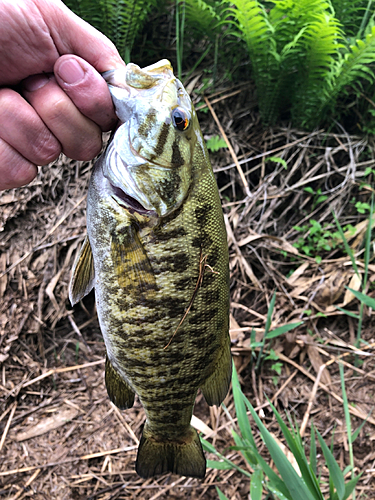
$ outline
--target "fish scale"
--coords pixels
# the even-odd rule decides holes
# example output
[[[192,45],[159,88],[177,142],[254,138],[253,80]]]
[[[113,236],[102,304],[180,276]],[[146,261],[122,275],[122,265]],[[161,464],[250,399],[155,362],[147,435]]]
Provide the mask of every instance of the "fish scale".
[[[220,404],[228,391],[231,369],[229,326],[229,269],[225,227],[217,187],[193,106],[181,84],[173,75],[170,63],[165,60],[143,70],[132,64],[128,65],[126,80],[119,88],[109,86],[121,124],[106,152],[95,165],[88,192],[87,213],[88,236],[75,263],[70,288],[71,303],[76,303],[95,286],[98,315],[107,351],[105,379],[109,398],[122,409],[131,407],[137,394],[145,410],[146,420],[138,451],[136,470],[144,478],[169,471],[195,477],[204,477],[206,464],[199,438],[190,424],[196,395],[200,387],[208,404]]]

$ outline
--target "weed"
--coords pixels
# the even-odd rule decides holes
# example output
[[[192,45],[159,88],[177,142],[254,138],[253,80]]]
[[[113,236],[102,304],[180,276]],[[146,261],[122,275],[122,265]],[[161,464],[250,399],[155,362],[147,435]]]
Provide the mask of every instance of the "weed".
[[[306,187],[305,186],[304,191],[313,195],[312,210],[314,210],[318,204],[322,203],[323,202],[328,199],[328,196],[327,195],[323,195],[322,192],[321,188],[320,188],[315,192],[312,187]]]
[[[288,417],[290,429],[285,423],[275,407],[269,402],[286,442],[298,465],[299,474],[293,467],[287,457],[261,420],[250,403],[241,390],[236,371],[233,366],[232,384],[236,415],[240,434],[232,428],[232,435],[236,446],[232,448],[240,451],[246,461],[255,472],[251,474],[221,454],[206,440],[202,439],[203,448],[207,451],[215,454],[220,461],[208,460],[208,466],[217,469],[235,469],[250,479],[250,496],[252,500],[261,500],[263,488],[271,496],[284,500],[329,500],[345,500],[352,494],[361,475],[355,476],[352,464],[342,473],[331,451],[318,431],[312,425],[310,438],[311,444],[308,459],[304,444],[298,427],[292,424],[290,417]],[[267,464],[258,451],[247,412],[251,414],[275,465],[278,471],[279,475]],[[324,497],[320,486],[322,481],[318,471],[316,442],[315,435],[318,439],[329,473],[329,497]],[[349,423],[348,401],[344,398],[344,408],[346,407],[348,439],[353,443],[354,439],[358,436],[360,429],[352,434]],[[345,483],[344,475],[349,471],[353,472],[351,480]],[[226,496],[217,488],[220,500],[228,500]],[[345,388],[342,375],[343,395]]]
[[[212,152],[216,152],[220,149],[223,148],[227,148],[227,145],[224,139],[219,137],[217,134],[206,141],[206,145],[208,149]]]
[[[299,226],[294,226],[294,229],[299,232],[305,233],[292,245],[307,256],[314,257],[317,263],[320,263],[322,259],[321,252],[328,252],[336,248],[341,245],[339,232],[333,232],[331,224],[326,224],[323,226],[317,221],[310,218],[309,225]],[[349,230],[350,226],[346,226],[344,230]]]

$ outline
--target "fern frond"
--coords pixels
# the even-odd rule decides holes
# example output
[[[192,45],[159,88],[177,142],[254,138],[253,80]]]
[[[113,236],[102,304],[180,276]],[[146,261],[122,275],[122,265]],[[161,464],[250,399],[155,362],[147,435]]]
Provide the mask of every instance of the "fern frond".
[[[361,78],[367,80],[371,83],[374,81],[375,77],[374,73],[370,66],[375,62],[375,25],[366,36],[364,40],[357,40],[355,45],[350,46],[350,51],[349,51],[341,57],[336,66],[332,86],[332,95],[339,93],[344,86],[351,85],[356,85]]]
[[[241,35],[241,37],[246,43],[251,57],[256,57],[258,49],[260,52],[262,48],[267,50],[270,44],[274,30],[268,19],[267,13],[264,7],[256,0],[235,0],[231,2],[235,7],[228,9],[227,13],[234,16],[235,23]]]
[[[293,121],[297,124],[303,126],[307,124],[314,126],[320,118],[319,111],[327,93],[327,90],[330,86],[331,76],[334,69],[335,62],[340,56],[340,51],[345,47],[344,43],[344,36],[340,23],[331,15],[322,13],[305,29],[303,42],[304,46],[303,53],[303,57],[300,61],[298,75],[296,82],[296,92],[293,101],[291,112]]]
[[[333,63],[330,74],[324,82],[325,86],[316,85],[316,92],[320,97],[320,102],[315,102],[315,115],[307,118],[304,122],[305,125],[313,126],[318,122],[321,117],[325,116],[328,110],[334,107],[339,95],[345,92],[346,87],[351,86],[361,86],[363,81],[368,81],[371,85],[375,80],[375,74],[371,66],[375,61],[375,27],[373,27],[370,33],[366,35],[365,40],[357,40],[356,44],[347,49],[344,54],[339,53],[339,57]]]
[[[185,0],[185,7],[186,23],[195,30],[201,34],[210,38],[213,39],[218,26],[220,25],[221,17],[225,4],[224,2],[213,2],[209,3],[204,0]]]
[[[253,77],[257,88],[259,107],[264,122],[268,123],[273,122],[278,112],[277,106],[275,106],[275,97],[278,93],[275,90],[280,64],[279,57],[277,53],[274,37],[274,29],[269,20],[268,15],[266,10],[260,2],[256,0],[232,0],[233,7],[227,9],[227,22],[233,24],[234,30],[230,32],[242,39],[246,44],[249,54]]]
[[[122,57],[128,62],[130,52],[134,43],[135,37],[143,26],[152,8],[156,5],[158,0],[68,0],[64,3],[77,14],[102,32],[113,41]]]
[[[109,37],[115,44],[121,55],[124,59],[129,59],[129,55],[134,43],[135,37],[143,26],[150,12],[157,2],[157,0],[105,0],[104,4],[106,4],[108,11],[108,20],[107,22]]]

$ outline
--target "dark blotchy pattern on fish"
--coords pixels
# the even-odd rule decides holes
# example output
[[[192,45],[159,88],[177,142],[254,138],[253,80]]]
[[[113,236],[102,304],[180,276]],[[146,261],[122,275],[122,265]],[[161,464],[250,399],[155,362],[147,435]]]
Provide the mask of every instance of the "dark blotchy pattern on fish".
[[[107,179],[103,174],[106,156],[102,157],[95,166],[88,197],[88,234],[94,260],[97,309],[108,355],[106,382],[110,398],[122,408],[131,406],[134,393],[138,394],[147,416],[137,460],[137,470],[144,478],[167,471],[199,477],[204,475],[204,460],[199,440],[190,423],[197,390],[201,387],[208,404],[220,404],[227,391],[231,374],[230,343],[228,331],[229,287],[228,254],[225,229],[218,191],[195,114],[190,108],[191,124],[186,133],[178,131],[153,109],[141,119],[137,139],[145,152],[150,147],[150,160],[171,167],[155,169],[152,164],[137,173],[136,183],[154,196],[156,192],[170,208],[164,215],[145,214],[127,210],[116,202]],[[180,84],[172,82],[178,89],[178,96],[182,95]],[[155,206],[155,212],[162,210],[162,205]],[[153,177],[153,186],[149,185],[149,176]],[[184,199],[179,195],[185,190]],[[152,136],[155,140],[151,149]]]

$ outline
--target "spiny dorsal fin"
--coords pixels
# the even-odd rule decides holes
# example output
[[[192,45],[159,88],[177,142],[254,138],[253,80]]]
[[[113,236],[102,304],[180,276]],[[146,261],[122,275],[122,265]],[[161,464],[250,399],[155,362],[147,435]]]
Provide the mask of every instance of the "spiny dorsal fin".
[[[72,275],[69,287],[69,298],[72,305],[73,306],[87,295],[91,291],[94,286],[94,279],[95,275],[92,251],[88,237],[86,236],[80,251],[75,261],[72,272]]]
[[[135,393],[114,368],[107,355],[106,359],[105,372],[105,382],[107,390],[108,395],[110,399],[119,409],[123,410],[131,408],[133,406],[134,402]]]

